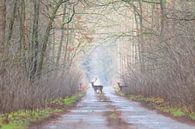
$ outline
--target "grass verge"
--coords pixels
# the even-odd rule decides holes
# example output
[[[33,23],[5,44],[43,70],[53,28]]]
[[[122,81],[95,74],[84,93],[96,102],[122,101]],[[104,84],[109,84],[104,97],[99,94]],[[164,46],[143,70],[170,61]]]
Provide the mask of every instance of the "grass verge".
[[[65,112],[66,109],[76,104],[85,94],[86,93],[81,93],[68,97],[64,98],[60,98],[52,101],[47,104],[46,108],[33,110],[20,110],[15,112],[11,112],[6,114],[0,114],[0,129],[26,129],[31,123],[35,123],[43,120],[46,119],[56,113],[60,113]]]
[[[176,118],[186,118],[190,120],[195,121],[195,112],[190,111],[189,108],[188,108],[184,106],[180,106],[178,105],[174,106],[170,106],[164,99],[157,97],[146,97],[139,95],[138,96],[132,95],[126,95],[128,96],[124,96],[133,101],[135,101],[140,102],[150,108],[155,109],[163,113],[169,114],[170,115]]]

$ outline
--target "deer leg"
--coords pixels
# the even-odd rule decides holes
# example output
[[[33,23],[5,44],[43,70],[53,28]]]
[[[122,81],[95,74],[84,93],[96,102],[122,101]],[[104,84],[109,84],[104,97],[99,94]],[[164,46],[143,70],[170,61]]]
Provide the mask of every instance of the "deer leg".
[[[120,91],[122,91],[122,87],[120,85]]]

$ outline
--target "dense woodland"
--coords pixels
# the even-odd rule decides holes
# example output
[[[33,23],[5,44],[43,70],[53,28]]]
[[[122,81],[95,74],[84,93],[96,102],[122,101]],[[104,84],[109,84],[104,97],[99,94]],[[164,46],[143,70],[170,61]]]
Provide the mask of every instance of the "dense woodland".
[[[53,99],[70,95],[76,93],[83,76],[83,71],[78,67],[78,63],[93,44],[89,44],[93,41],[90,30],[81,20],[83,10],[91,6],[108,6],[111,4],[118,4],[122,3],[131,11],[134,22],[134,27],[129,29],[134,33],[128,37],[133,38],[138,52],[134,62],[130,62],[132,56],[127,57],[128,70],[121,74],[121,77],[129,89],[127,94],[142,95],[149,97],[161,97],[168,101],[172,105],[178,105],[185,106],[191,110],[195,110],[195,42],[195,1],[191,0],[113,0],[100,1],[98,4],[92,4],[98,1],[75,0],[0,0],[0,112],[8,112],[20,109],[33,109],[44,106],[46,102]]]
[[[78,89],[81,78],[81,73],[74,61],[79,59],[77,55],[87,49],[87,45],[90,40],[87,36],[87,28],[83,28],[79,21],[79,17],[73,21],[73,18],[75,14],[75,9],[79,2],[80,1],[58,0],[32,0],[34,1],[26,0],[1,0],[0,7],[0,42],[1,46],[0,57],[1,61],[0,68],[0,74],[1,78],[0,83],[0,111],[6,112],[21,109],[32,109],[44,106],[45,102],[59,97],[63,97],[74,94]]]
[[[129,94],[143,95],[147,97],[151,97],[151,96],[164,98],[167,101],[172,105],[185,106],[191,111],[195,109],[195,95],[194,97],[195,89],[195,1],[179,0],[167,0],[153,1],[147,2],[143,0],[143,2],[139,1],[135,2],[127,2],[133,9],[135,16],[136,28],[135,32],[139,54],[137,58],[137,62],[133,64],[132,63],[128,63],[129,70],[123,75],[124,80],[127,86],[129,86]],[[141,65],[138,69],[137,65]]]

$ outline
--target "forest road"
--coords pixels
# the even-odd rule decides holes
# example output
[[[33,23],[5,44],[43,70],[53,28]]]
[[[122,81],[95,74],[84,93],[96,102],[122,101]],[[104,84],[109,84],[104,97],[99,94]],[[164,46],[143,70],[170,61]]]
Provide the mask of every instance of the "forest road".
[[[34,127],[30,129],[195,129],[195,126],[190,125],[176,121],[170,118],[157,113],[158,112],[146,109],[136,102],[132,102],[122,97],[115,95],[113,90],[108,87],[103,88],[104,94],[102,95],[94,93],[93,89],[89,88],[85,97],[79,102],[75,108],[71,109],[69,113],[62,115],[58,118],[45,123],[45,124]]]

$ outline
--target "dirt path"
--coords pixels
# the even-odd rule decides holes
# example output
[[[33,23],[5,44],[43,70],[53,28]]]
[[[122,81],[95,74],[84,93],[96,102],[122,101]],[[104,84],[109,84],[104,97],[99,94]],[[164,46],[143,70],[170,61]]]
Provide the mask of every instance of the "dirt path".
[[[68,113],[63,115],[62,116],[43,125],[31,128],[32,129],[88,129],[195,129],[195,126],[191,126],[186,124],[180,123],[167,117],[161,115],[155,112],[144,108],[137,103],[133,102],[130,102],[122,97],[116,96],[110,88],[104,88],[104,95],[98,95],[93,92],[93,89],[90,88],[85,96],[77,106]]]

